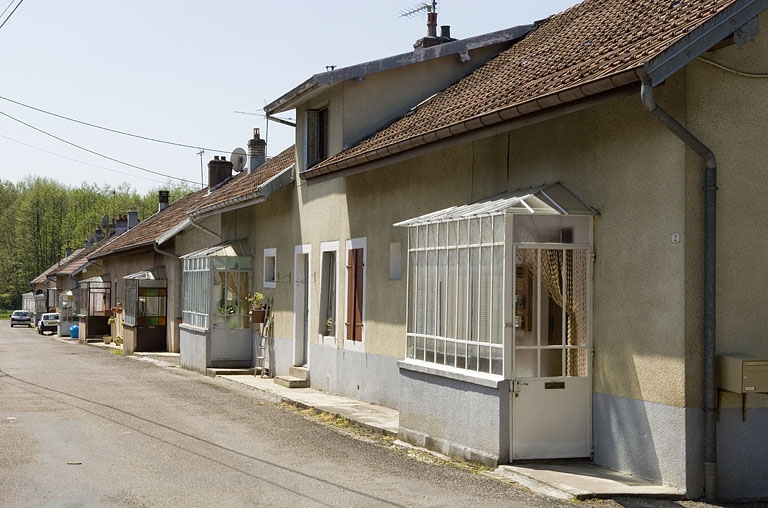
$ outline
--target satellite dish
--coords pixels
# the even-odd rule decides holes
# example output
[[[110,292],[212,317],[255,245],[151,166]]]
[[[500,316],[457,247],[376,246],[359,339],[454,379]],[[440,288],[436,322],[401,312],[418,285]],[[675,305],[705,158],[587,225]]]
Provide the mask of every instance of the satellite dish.
[[[106,214],[105,213],[101,219],[101,227],[102,229],[106,229],[109,224],[109,216]]]
[[[230,159],[233,165],[233,170],[238,173],[242,171],[246,165],[247,157],[246,151],[242,148],[235,148],[231,154]]]

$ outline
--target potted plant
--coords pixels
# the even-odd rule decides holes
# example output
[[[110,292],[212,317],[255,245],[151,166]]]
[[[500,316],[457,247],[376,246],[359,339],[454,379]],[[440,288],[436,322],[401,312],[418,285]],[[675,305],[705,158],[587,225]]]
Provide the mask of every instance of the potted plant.
[[[247,299],[250,303],[251,307],[251,318],[253,323],[263,323],[265,319],[266,315],[267,297],[262,293],[257,292],[252,295],[248,295]]]

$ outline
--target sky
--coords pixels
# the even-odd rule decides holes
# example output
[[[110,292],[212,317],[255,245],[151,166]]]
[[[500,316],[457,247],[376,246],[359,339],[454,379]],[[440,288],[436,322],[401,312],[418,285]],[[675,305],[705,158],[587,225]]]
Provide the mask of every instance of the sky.
[[[207,180],[207,163],[216,155],[229,156],[236,147],[245,148],[256,127],[267,140],[268,157],[294,144],[294,128],[265,120],[262,108],[330,65],[344,67],[412,51],[413,43],[426,34],[426,13],[404,18],[399,13],[419,5],[420,1],[313,1],[221,0],[217,2],[137,0],[126,2],[95,0],[0,0],[0,9],[7,9],[0,19],[0,180],[18,182],[31,177],[48,178],[74,188],[86,183],[115,188],[126,184],[142,194],[183,180],[196,189]],[[580,0],[445,0],[438,3],[438,25],[450,25],[452,37],[460,39],[530,23],[569,8]],[[83,123],[176,144],[159,143],[88,126]],[[293,111],[278,116],[294,120]]]

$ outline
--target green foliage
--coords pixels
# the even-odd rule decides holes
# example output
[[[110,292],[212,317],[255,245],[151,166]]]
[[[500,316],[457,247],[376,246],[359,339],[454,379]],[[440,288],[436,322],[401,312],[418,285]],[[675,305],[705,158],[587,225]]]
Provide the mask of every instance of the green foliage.
[[[30,291],[30,281],[64,257],[68,247],[74,249],[82,247],[89,234],[99,228],[104,215],[108,215],[111,220],[125,214],[130,209],[138,210],[139,220],[143,220],[157,212],[158,188],[150,190],[144,195],[139,195],[127,182],[114,187],[83,183],[78,187],[69,187],[50,179],[35,177],[28,177],[19,183],[0,180],[0,308],[13,309],[21,308],[21,293]],[[194,190],[188,186],[169,184],[161,188],[170,190],[170,202]]]

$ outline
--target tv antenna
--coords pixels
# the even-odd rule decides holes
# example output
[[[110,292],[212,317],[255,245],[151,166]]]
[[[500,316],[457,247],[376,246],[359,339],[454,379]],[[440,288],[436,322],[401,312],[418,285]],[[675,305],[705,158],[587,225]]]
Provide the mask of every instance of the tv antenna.
[[[414,17],[424,11],[433,13],[436,12],[438,2],[436,0],[432,0],[431,5],[427,3],[422,2],[406,10],[400,11],[400,17]]]

